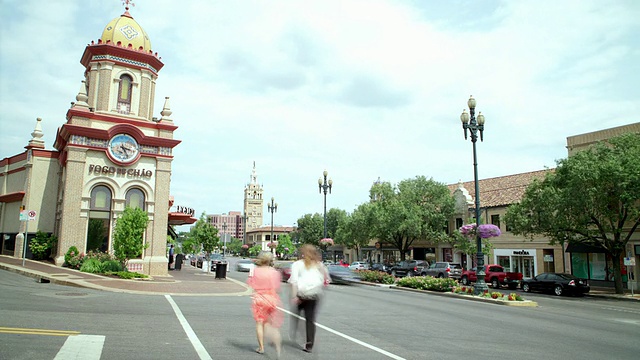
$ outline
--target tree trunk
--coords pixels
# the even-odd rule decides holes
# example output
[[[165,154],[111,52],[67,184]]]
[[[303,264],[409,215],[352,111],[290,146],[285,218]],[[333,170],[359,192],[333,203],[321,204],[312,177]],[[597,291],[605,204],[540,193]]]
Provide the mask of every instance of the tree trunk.
[[[612,254],[612,258],[614,274],[614,278],[615,290],[616,294],[624,294],[623,285],[621,270],[621,261],[622,253],[618,253],[616,254]]]

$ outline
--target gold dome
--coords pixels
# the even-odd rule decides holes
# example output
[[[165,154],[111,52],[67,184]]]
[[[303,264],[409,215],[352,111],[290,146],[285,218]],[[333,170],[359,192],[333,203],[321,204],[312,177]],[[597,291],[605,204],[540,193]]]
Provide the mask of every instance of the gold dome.
[[[102,34],[101,39],[103,43],[110,41],[113,45],[117,45],[119,41],[123,47],[128,47],[130,43],[135,51],[141,49],[147,52],[151,50],[151,43],[148,36],[144,30],[131,16],[127,10],[124,14],[119,17],[114,19],[107,24]]]

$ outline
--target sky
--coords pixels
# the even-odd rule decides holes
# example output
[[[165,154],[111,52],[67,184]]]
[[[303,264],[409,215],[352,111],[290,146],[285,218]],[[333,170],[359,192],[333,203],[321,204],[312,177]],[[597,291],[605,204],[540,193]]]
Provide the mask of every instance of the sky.
[[[471,94],[477,101],[476,109],[485,115],[484,141],[477,143],[478,172],[480,180],[555,167],[556,160],[567,157],[566,137],[638,122],[640,71],[640,0],[526,1],[437,1],[329,0],[287,1],[137,0],[129,12],[145,30],[164,64],[157,81],[154,116],[160,117],[165,97],[169,96],[176,138],[183,141],[173,151],[171,190],[176,204],[196,209],[196,215],[243,211],[243,192],[255,163],[259,182],[264,188],[264,225],[272,224],[266,203],[272,196],[279,205],[273,221],[277,225],[293,225],[303,214],[323,213],[323,197],[318,190],[318,179],[326,169],[333,182],[332,193],[326,196],[327,207],[351,211],[368,200],[369,187],[378,179],[394,183],[421,175],[447,185],[474,179],[472,142],[465,140],[459,117]],[[0,159],[21,153],[29,141],[37,119],[41,116],[46,149],[53,149],[54,137],[79,89],[85,68],[79,62],[87,43],[97,41],[107,23],[125,12],[120,0],[0,0]]]

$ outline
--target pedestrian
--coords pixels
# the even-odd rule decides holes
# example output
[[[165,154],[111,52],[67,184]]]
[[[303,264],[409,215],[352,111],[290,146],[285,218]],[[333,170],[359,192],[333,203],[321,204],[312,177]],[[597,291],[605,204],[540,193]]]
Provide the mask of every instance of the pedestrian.
[[[327,286],[330,282],[330,277],[327,270],[320,260],[321,257],[318,251],[313,245],[305,244],[300,249],[300,254],[302,258],[292,264],[289,282],[292,285],[291,292],[294,316],[292,316],[290,337],[295,341],[298,327],[298,319],[301,312],[304,311],[306,334],[306,341],[303,347],[303,351],[311,352],[314,345],[316,327],[315,322],[317,309],[324,286]]]
[[[258,344],[257,353],[264,354],[264,337],[275,346],[278,358],[281,352],[281,338],[279,330],[283,322],[283,317],[278,308],[281,304],[281,300],[278,294],[281,284],[282,279],[280,273],[271,266],[273,261],[273,255],[269,252],[264,252],[258,255],[255,266],[250,274],[247,283],[254,290],[251,307],[253,316],[256,323],[256,332]]]
[[[175,245],[171,244],[169,250],[169,258],[168,269],[171,270],[174,262],[174,246]]]

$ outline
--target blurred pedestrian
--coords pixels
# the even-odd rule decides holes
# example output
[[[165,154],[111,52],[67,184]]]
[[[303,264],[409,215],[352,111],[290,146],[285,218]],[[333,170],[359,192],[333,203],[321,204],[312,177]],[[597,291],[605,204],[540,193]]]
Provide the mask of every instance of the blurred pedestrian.
[[[316,328],[315,323],[317,308],[324,287],[330,283],[330,278],[327,270],[321,261],[321,257],[318,250],[314,246],[309,244],[305,244],[300,249],[300,254],[302,259],[297,261],[292,264],[289,282],[292,286],[291,291],[293,310],[296,316],[292,316],[290,337],[295,341],[298,327],[298,318],[301,312],[304,311],[306,334],[306,341],[304,345],[303,350],[307,352],[311,352],[314,345]]]
[[[258,344],[257,353],[264,354],[264,337],[275,346],[278,358],[281,352],[281,338],[279,330],[283,322],[283,318],[282,313],[278,310],[278,306],[281,306],[281,300],[278,294],[281,284],[281,276],[279,272],[272,267],[273,255],[269,252],[264,252],[258,255],[255,266],[252,270],[248,279],[247,284],[254,289],[251,308],[253,316],[256,322],[256,332]]]
[[[172,270],[172,266],[174,262],[174,246],[175,245],[171,244],[169,250],[169,256],[168,269],[171,270]]]

